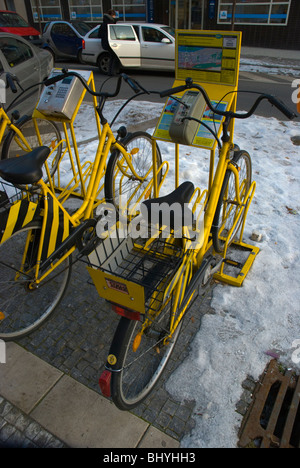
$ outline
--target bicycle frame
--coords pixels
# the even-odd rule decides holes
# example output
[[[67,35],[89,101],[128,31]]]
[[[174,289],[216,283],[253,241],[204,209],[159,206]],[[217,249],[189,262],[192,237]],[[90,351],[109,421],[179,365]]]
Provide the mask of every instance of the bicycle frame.
[[[0,143],[2,143],[3,137],[7,127],[10,127],[18,136],[20,140],[28,151],[32,150],[31,149],[26,140],[26,139],[21,132],[11,121],[7,114],[3,108],[4,107],[0,107],[0,119],[1,123],[0,132]]]
[[[91,173],[89,179],[87,190],[80,207],[74,214],[70,215],[56,196],[53,190],[42,179],[37,184],[40,189],[39,197],[43,202],[43,207],[39,208],[38,204],[30,202],[27,208],[27,214],[21,228],[25,227],[38,213],[42,220],[42,227],[35,269],[34,285],[38,285],[59,265],[76,250],[76,239],[72,242],[71,230],[93,217],[93,211],[99,202],[96,198],[100,182],[105,172],[106,161],[112,148],[119,151],[126,162],[129,169],[130,177],[133,177],[142,182],[144,179],[137,174],[131,162],[131,156],[120,143],[116,142],[113,134],[107,122],[103,127]],[[20,226],[16,227],[20,212],[23,209],[21,200],[11,206],[8,215],[9,222],[7,223],[0,241],[1,244],[17,230]],[[70,241],[72,245],[56,263],[53,262],[56,258],[56,250],[60,248],[58,237],[62,244]],[[28,247],[28,243],[23,255],[25,260]],[[47,269],[41,273],[41,269],[45,270],[46,267]],[[47,234],[51,228],[50,235]],[[24,271],[21,266],[20,271]]]

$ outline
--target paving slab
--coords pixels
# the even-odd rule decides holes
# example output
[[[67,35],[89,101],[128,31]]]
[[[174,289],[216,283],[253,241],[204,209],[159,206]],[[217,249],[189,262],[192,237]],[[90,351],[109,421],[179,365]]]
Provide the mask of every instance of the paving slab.
[[[149,426],[138,447],[142,449],[149,449],[153,448],[157,449],[176,448],[180,448],[180,443],[176,440],[166,434],[163,433],[153,426]]]
[[[78,448],[136,448],[149,426],[145,421],[127,412],[120,411],[108,400],[70,377],[65,375],[31,413],[31,417],[57,437],[64,441],[69,447]]]
[[[63,375],[63,373],[13,342],[6,343],[6,364],[0,364],[0,394],[23,411],[28,414],[49,391]]]

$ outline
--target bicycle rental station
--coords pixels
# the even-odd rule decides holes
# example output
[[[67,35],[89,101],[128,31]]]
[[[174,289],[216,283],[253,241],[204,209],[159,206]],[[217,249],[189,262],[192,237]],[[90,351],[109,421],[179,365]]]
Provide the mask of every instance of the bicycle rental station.
[[[262,99],[266,99],[290,119],[296,116],[272,95],[261,94],[247,114],[236,113],[241,37],[241,32],[178,30],[176,34],[176,72],[173,88],[163,91],[147,91],[136,81],[123,74],[118,77],[114,93],[96,92],[93,72],[54,70],[47,80],[31,120],[57,122],[63,126],[64,138],[57,138],[49,147],[39,138],[40,147],[29,152],[27,144],[22,156],[0,161],[0,176],[21,190],[19,198],[11,199],[1,191],[0,206],[0,221],[3,229],[0,238],[1,281],[4,285],[1,290],[0,337],[7,340],[26,335],[42,324],[57,307],[68,285],[73,261],[70,256],[76,252],[75,261],[84,261],[100,296],[109,302],[120,319],[111,343],[104,372],[98,381],[103,394],[111,397],[118,408],[129,411],[146,398],[162,374],[173,350],[181,329],[185,312],[197,297],[205,294],[213,278],[234,286],[241,286],[259,250],[256,246],[242,242],[245,222],[255,189],[255,182],[251,180],[251,159],[249,154],[234,144],[234,118],[250,118]],[[139,97],[154,92],[167,100],[153,134],[137,131],[129,134],[123,126],[114,134],[104,115],[106,99],[118,96],[123,79]],[[92,96],[99,142],[93,161],[81,163],[74,127],[74,122],[87,90]],[[210,152],[208,186],[203,191],[189,180],[179,183],[180,145]],[[159,148],[159,140],[174,145],[175,172],[174,191],[162,196],[164,182],[168,176],[169,161],[164,161]],[[68,156],[70,161],[69,181],[66,185],[61,181],[60,165]],[[70,213],[65,206],[67,200],[75,197],[81,205]],[[24,142],[19,129],[15,138],[24,151]],[[29,305],[30,313],[24,314],[24,302]],[[130,97],[116,115],[131,101]],[[48,154],[53,155],[47,165]]]
[[[174,87],[182,86],[186,79],[191,78],[205,89],[209,98],[216,108],[223,111],[228,110],[235,112],[236,108],[241,40],[241,32],[176,30],[176,66]],[[213,114],[200,93],[193,91],[188,91],[175,95],[189,106],[179,108],[176,102],[171,96],[168,100],[156,127],[153,137],[158,140],[171,141],[175,143],[175,189],[179,185],[179,145],[184,144],[210,151],[210,165],[208,187],[203,193],[198,187],[193,208],[194,213],[201,200],[204,208],[205,203],[210,195],[213,183],[216,157],[217,141],[221,137],[223,117],[219,115]],[[242,262],[226,258],[227,249],[230,238],[230,232],[223,253],[224,261],[214,276],[218,280],[240,287],[260,249],[255,246],[246,244],[242,240],[246,216],[255,191],[255,182],[253,182],[250,191],[238,240],[232,241],[231,246],[248,253]],[[226,264],[230,265],[239,270],[237,274],[225,274],[224,269]],[[234,118],[230,124],[230,140],[233,146],[234,132]],[[195,117],[198,121],[187,120],[182,124],[182,117]],[[207,250],[212,246],[209,242]],[[206,232],[206,237],[211,233]]]

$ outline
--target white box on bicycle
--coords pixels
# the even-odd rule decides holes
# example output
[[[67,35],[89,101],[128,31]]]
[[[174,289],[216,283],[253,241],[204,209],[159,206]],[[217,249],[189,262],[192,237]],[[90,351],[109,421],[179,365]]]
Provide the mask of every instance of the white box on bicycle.
[[[199,121],[201,118],[205,107],[205,100],[201,93],[197,91],[187,90],[178,103],[169,129],[170,136],[173,142],[188,145],[192,144],[199,126]],[[198,121],[194,120],[188,120],[191,119],[197,119]]]
[[[83,92],[84,88],[82,84],[78,78],[74,76],[67,76],[61,81],[55,83],[49,86],[45,86],[42,92],[36,108],[40,112],[46,116],[50,117],[54,117],[70,120],[74,113]],[[68,70],[71,71],[75,71],[80,74],[87,81],[88,81],[92,72],[79,70]],[[50,78],[61,73],[61,69],[53,69],[49,77]]]

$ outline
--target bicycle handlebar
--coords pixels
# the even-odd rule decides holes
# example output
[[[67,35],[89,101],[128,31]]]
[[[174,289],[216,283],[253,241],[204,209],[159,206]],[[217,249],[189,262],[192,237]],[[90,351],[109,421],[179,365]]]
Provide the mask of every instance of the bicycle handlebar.
[[[245,113],[239,113],[231,111],[221,111],[213,106],[204,88],[193,82],[192,78],[186,78],[184,85],[162,91],[158,93],[162,98],[176,94],[193,88],[198,90],[202,94],[209,109],[216,114],[223,116],[232,118],[245,119],[252,115],[262,100],[268,100],[273,105],[290,120],[291,120],[298,116],[292,111],[281,101],[272,95],[266,94],[262,94],[258,97],[249,111]],[[122,81],[123,79],[133,90],[137,95],[141,91],[150,95],[150,91],[145,90],[137,81],[131,78],[124,73],[119,76],[115,90],[113,93],[101,92],[98,93],[91,90],[82,76],[76,72],[65,70],[63,68],[62,73],[47,79],[43,83],[48,86],[63,79],[68,76],[74,76],[78,77],[88,92],[95,96],[105,98],[118,96],[121,86]]]
[[[129,77],[124,73],[119,76],[118,79],[115,91],[113,93],[103,92],[96,92],[91,90],[85,80],[79,73],[62,69],[62,73],[58,74],[54,76],[44,80],[43,83],[45,86],[49,86],[59,81],[60,81],[69,76],[74,76],[78,78],[89,93],[95,96],[100,97],[106,98],[111,97],[115,97],[119,94],[121,86],[122,80],[126,81],[126,82],[133,90],[136,94],[140,92],[141,88],[135,80]]]
[[[185,84],[174,88],[163,91],[160,94],[161,97],[165,97],[182,92],[188,89],[194,88],[201,92],[210,110],[217,114],[227,117],[232,117],[241,119],[245,119],[251,116],[254,112],[262,100],[266,99],[280,111],[290,120],[298,116],[294,112],[289,109],[284,103],[272,95],[266,94],[261,94],[256,100],[251,108],[248,112],[243,114],[230,111],[223,111],[219,110],[212,105],[210,100],[205,90],[199,85],[195,84],[191,78],[187,78]]]

